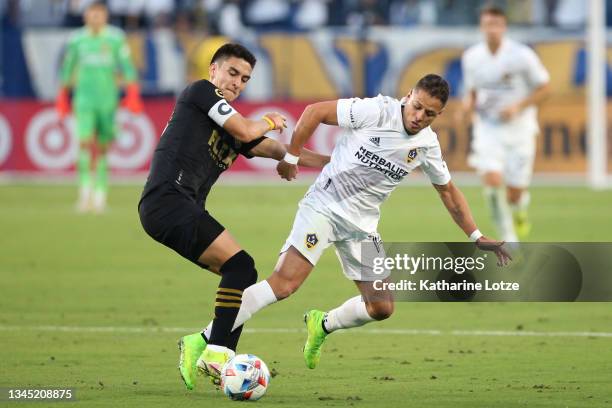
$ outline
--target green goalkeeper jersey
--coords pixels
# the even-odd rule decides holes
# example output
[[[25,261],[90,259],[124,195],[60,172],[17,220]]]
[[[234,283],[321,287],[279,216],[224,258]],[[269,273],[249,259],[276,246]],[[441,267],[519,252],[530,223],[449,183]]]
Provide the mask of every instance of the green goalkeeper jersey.
[[[120,75],[126,83],[134,82],[136,78],[136,73],[130,58],[130,52],[123,32],[117,28],[108,26],[95,35],[86,26],[73,34],[69,42],[63,64],[61,75],[62,85],[73,87],[73,103],[76,108],[112,108],[117,105],[119,94],[119,80]]]

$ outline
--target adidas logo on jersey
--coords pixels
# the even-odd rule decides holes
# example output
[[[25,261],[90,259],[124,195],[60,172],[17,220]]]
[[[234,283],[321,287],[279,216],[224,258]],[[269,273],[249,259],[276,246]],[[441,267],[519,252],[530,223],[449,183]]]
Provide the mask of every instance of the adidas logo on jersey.
[[[373,137],[369,139],[373,144],[379,147],[380,145],[380,137]]]

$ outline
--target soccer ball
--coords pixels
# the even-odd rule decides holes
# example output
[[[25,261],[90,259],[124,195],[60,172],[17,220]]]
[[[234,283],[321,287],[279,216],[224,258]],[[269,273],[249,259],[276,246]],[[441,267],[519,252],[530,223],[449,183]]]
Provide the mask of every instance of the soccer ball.
[[[224,366],[221,373],[221,388],[226,395],[233,400],[257,400],[265,395],[270,379],[270,373],[265,363],[261,359],[254,355],[250,354],[239,354],[227,362]]]

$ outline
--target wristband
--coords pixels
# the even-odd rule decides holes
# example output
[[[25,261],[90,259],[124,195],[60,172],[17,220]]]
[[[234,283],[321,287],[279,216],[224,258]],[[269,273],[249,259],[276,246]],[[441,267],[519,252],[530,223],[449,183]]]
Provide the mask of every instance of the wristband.
[[[262,118],[268,124],[270,132],[271,130],[276,130],[276,126],[273,120],[272,120],[267,116],[264,115]]]
[[[291,153],[287,152],[283,159],[286,162],[293,165],[297,165],[298,163],[299,157],[297,156],[292,155]]]
[[[469,237],[470,241],[475,242],[476,242],[484,235],[478,230],[480,229],[477,229],[473,231]]]

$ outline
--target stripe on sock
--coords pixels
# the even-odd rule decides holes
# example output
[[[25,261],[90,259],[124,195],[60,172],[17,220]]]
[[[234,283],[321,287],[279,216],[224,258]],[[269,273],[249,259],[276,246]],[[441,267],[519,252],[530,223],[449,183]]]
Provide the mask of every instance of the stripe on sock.
[[[241,290],[229,288],[223,288],[219,287],[217,291],[217,293],[222,292],[224,292],[228,294],[235,294],[242,295],[243,291]]]
[[[215,307],[219,307],[236,308],[240,308],[241,304],[242,303],[226,302],[215,302]]]

